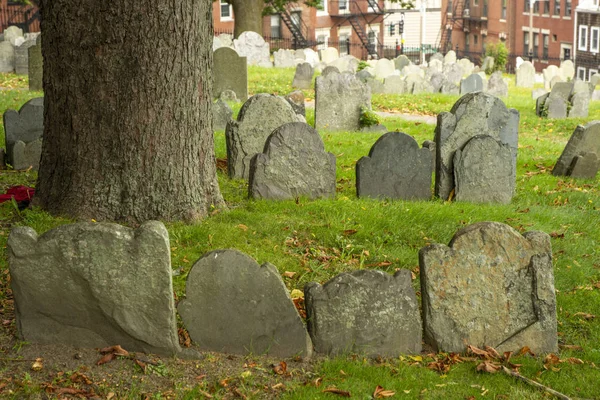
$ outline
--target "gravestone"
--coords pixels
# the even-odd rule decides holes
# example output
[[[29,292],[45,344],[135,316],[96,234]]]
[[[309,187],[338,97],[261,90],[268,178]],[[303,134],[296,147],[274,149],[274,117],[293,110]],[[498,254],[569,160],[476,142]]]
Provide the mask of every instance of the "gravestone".
[[[462,66],[463,70],[463,77],[467,77],[472,74],[473,74],[475,69],[475,65],[468,59],[466,58],[462,58],[464,59],[460,59],[457,63]]]
[[[41,49],[41,34],[36,39],[36,43],[32,46],[28,48],[28,64],[29,86],[29,91],[39,91],[43,90],[43,59]]]
[[[16,26],[8,26],[3,32],[3,40],[10,43],[13,46],[17,46],[17,40],[24,37],[22,29]]]
[[[219,35],[218,38],[220,40],[223,47],[228,47],[233,48],[234,44],[233,43],[233,35],[225,33],[223,33]]]
[[[274,59],[274,66],[280,68],[287,68],[296,66],[295,57],[295,53],[293,50],[283,49],[279,49],[273,53]]]
[[[431,170],[434,171],[436,170],[436,147],[435,142],[434,142],[430,140],[425,140],[422,144],[422,148],[429,150],[429,151],[431,155],[432,162],[432,166]]]
[[[387,59],[383,58],[378,60],[376,66],[375,64],[375,69],[374,73],[376,78],[382,80],[389,76],[393,74],[396,69],[394,61]]]
[[[246,57],[248,65],[256,65],[264,67],[268,67],[272,66],[270,59],[270,48],[269,43],[265,41],[261,35],[255,32],[249,31],[245,31],[239,35],[236,39],[233,40],[235,50],[236,50],[240,57]]]
[[[429,200],[431,196],[432,161],[430,149],[421,149],[413,137],[401,132],[388,132],[379,138],[371,148],[368,156],[363,157],[356,163],[356,181],[357,197],[385,198],[411,200]]]
[[[267,138],[275,129],[288,122],[294,122],[299,120],[289,103],[283,97],[267,94],[256,94],[246,101],[240,110],[237,120],[231,120],[227,125],[225,134],[226,140],[229,178],[238,178],[248,179],[249,175],[250,161],[254,155],[263,151]]]
[[[446,80],[445,76],[441,73],[435,73],[430,76],[429,80],[432,86],[433,90],[434,93],[438,93],[441,92],[443,86],[446,81]]]
[[[370,90],[371,94],[379,94],[386,93],[388,90],[384,84],[384,83],[379,80],[374,78],[369,78],[371,79],[367,79],[366,84]],[[403,82],[403,87],[405,87],[404,84],[404,79]],[[394,89],[394,87],[391,88]]]
[[[455,200],[476,203],[491,203],[510,204],[515,191],[516,179],[516,173],[511,150],[509,146],[490,136],[480,135],[470,139],[462,149],[456,150],[454,157]]]
[[[236,94],[233,90],[225,90],[223,91],[222,91],[219,97],[219,99],[224,101],[239,102],[239,101]]]
[[[488,70],[492,71],[494,67],[495,63],[495,61],[494,57],[488,56],[486,56],[482,64],[481,70],[487,73]]]
[[[317,131],[305,123],[299,122],[284,124],[278,128],[269,136],[262,152],[253,157],[250,168],[249,194],[251,198],[280,200],[293,199],[304,196],[312,199],[319,198],[334,198],[336,191],[336,161],[334,155],[325,151],[323,142]]]
[[[407,270],[400,270],[393,276],[381,271],[373,270],[360,270],[338,275],[323,285],[313,282],[304,286],[308,328],[316,351],[320,353],[333,354],[363,353],[369,356],[396,357],[402,354],[419,354],[421,350],[421,338],[422,324],[414,290],[411,284],[411,273]]]
[[[221,39],[218,37],[214,36],[213,39],[213,44],[212,48],[213,52],[219,48],[223,47],[223,45]]]
[[[216,98],[220,97],[221,93],[226,90],[232,90],[240,101],[245,101],[248,97],[247,58],[239,56],[235,49],[227,47],[222,47],[213,52],[213,96]]]
[[[449,245],[433,244],[420,250],[419,257],[425,342],[430,344],[435,351],[450,352],[463,352],[468,344],[478,347],[490,346],[502,354],[506,351],[518,351],[527,345],[534,353],[558,351],[557,334],[556,307],[550,236],[542,232],[528,232],[523,235],[507,225],[495,222],[480,222],[461,229],[454,236]]]
[[[426,93],[433,93],[434,89],[432,85],[429,81],[419,74],[410,74],[405,78],[406,92],[409,93],[415,94]]]
[[[569,60],[562,60],[560,66],[560,74],[564,81],[569,81],[573,80],[575,73],[575,69],[573,61]]]
[[[590,78],[590,85],[592,86],[592,90],[598,85],[600,84],[600,74],[596,73],[597,74],[593,74]]]
[[[446,77],[447,81],[455,85],[459,85],[463,77],[464,71],[463,67],[460,64],[455,63],[451,64],[445,64],[444,67],[443,73]]]
[[[355,57],[351,55],[345,55],[331,62],[328,66],[335,67],[341,72],[349,72],[355,74],[358,68],[359,60]]]
[[[559,82],[555,84],[549,94],[541,96],[536,100],[536,114],[543,117],[559,119],[570,117],[587,117],[589,110],[590,95],[589,90],[589,85],[585,82],[576,80],[571,82]]]
[[[443,62],[438,60],[431,60],[428,65],[426,72],[426,76],[428,77],[434,74],[443,72]]]
[[[369,79],[373,79],[375,77],[366,69],[362,69],[364,70],[359,71],[356,73],[356,77],[362,81],[360,82],[366,83]]]
[[[305,48],[307,49],[303,49],[305,57],[306,62],[310,63],[313,68],[320,63],[320,61],[319,54],[315,51],[309,48]]]
[[[172,284],[169,239],[168,233],[163,224],[157,221],[143,223],[137,230],[111,223],[81,223],[59,226],[39,236],[30,227],[17,227],[11,231],[8,241],[8,254],[11,282],[16,308],[16,325],[21,339],[32,343],[60,344],[78,347],[103,347],[118,344],[130,351],[172,355],[180,352]]]
[[[524,61],[521,65],[516,71],[516,86],[519,87],[533,88],[535,81],[535,69],[530,61]]]
[[[228,123],[232,118],[233,112],[227,103],[223,99],[219,99],[212,104],[213,122],[213,131],[221,130],[225,130]]]
[[[404,67],[413,64],[407,56],[402,54],[397,57],[393,60],[395,65],[395,69],[401,71]]]
[[[444,64],[451,64],[456,63],[456,59],[457,60],[455,51],[451,50],[444,55]]]
[[[430,62],[435,60],[439,61],[443,63],[444,61],[444,56],[440,53],[436,53],[432,54],[429,60]]]
[[[292,87],[300,89],[310,89],[312,86],[312,79],[314,74],[314,70],[310,63],[305,62],[297,65],[296,70],[292,84]]]
[[[15,73],[19,75],[28,75],[29,62],[28,58],[29,52],[29,47],[35,45],[35,39],[31,39],[33,40],[28,40],[24,42],[19,46],[15,47]]]
[[[549,85],[551,90],[554,86],[556,86],[554,85],[561,82],[565,82],[565,81],[561,76],[557,75],[551,78]]]
[[[297,356],[310,357],[312,353],[311,341],[276,267],[268,263],[260,265],[250,257],[235,250],[216,250],[206,254],[194,264],[188,275],[186,283],[186,296],[178,305],[179,314],[194,343],[202,350],[247,355],[267,355],[279,357],[288,357]]]
[[[477,74],[471,74],[466,78],[461,81],[460,90],[460,95],[464,95],[468,93],[479,92],[483,91],[483,82],[481,76]]]
[[[521,65],[523,64],[524,60],[522,57],[518,56],[515,61],[515,68],[518,70]]]
[[[326,77],[330,75],[331,74],[340,74],[340,70],[335,66],[327,66],[322,70],[321,75],[322,77]]]
[[[44,103],[43,97],[32,99],[25,103],[18,112],[10,109],[5,112],[3,118],[5,134],[5,145],[7,161],[17,170],[30,168],[37,169],[41,155],[41,141],[43,133]]]
[[[411,64],[406,66],[400,71],[400,75],[407,77],[407,76],[412,75],[419,75],[419,76],[424,78],[425,76],[425,72],[423,69],[416,65]]]
[[[594,160],[590,154],[594,154],[597,160],[600,156],[600,121],[593,121],[584,126],[577,126],[570,138],[566,146],[554,167],[552,173],[555,176],[570,176],[576,178],[593,178],[596,174],[593,170],[593,163],[590,168],[590,163]],[[584,165],[587,168],[583,169]]]
[[[454,105],[450,112],[444,112],[438,115],[435,133],[436,155],[435,195],[443,199],[448,199],[454,187],[454,157],[456,150],[462,149],[471,138],[478,135],[488,135],[510,146],[513,157],[513,170],[516,171],[516,162],[518,135],[519,113],[514,109],[507,109],[503,102],[498,98],[482,92],[476,92],[462,96]]]
[[[357,131],[360,127],[360,123],[361,107],[371,109],[371,95],[369,87],[364,84],[352,74],[343,74],[333,73],[326,76],[321,76],[316,78],[315,90],[315,126],[317,130],[321,129],[347,131]]]
[[[320,50],[319,51],[320,61],[326,64],[330,63],[339,58],[339,53],[337,49],[333,47],[327,47],[327,48]]]
[[[383,83],[384,87],[384,93],[393,94],[402,94],[407,93],[406,81],[400,76],[395,75],[391,75],[386,78]]]
[[[508,97],[508,84],[504,80],[501,71],[495,71],[490,77],[487,83],[487,88],[486,92],[494,96],[499,97]]]
[[[542,72],[544,80],[544,87],[547,91],[551,89],[550,83],[553,77],[558,76],[560,76],[560,70],[557,66],[553,65],[549,65],[549,66],[545,68]]]
[[[285,98],[291,106],[295,113],[304,117],[306,116],[305,105],[305,97],[302,91],[296,90],[287,95]]]
[[[0,42],[0,73],[13,73],[15,66],[15,51],[13,45],[8,41]]]
[[[533,100],[537,100],[540,96],[544,95],[547,93],[546,90],[545,90],[541,88],[537,88],[532,90],[532,98]]]

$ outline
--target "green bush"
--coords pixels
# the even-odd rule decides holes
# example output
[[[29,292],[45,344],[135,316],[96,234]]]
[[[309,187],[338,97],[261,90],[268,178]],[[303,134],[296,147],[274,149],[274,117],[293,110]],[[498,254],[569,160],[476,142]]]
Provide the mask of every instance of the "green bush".
[[[380,124],[380,119],[378,115],[373,111],[370,109],[366,107],[362,106],[361,109],[360,116],[360,120],[359,122],[361,127],[368,127]]]
[[[357,72],[362,70],[368,67],[368,63],[365,61],[364,60],[360,60],[358,64],[357,71]]]
[[[487,44],[486,49],[485,56],[494,57],[494,64],[493,68],[486,70],[486,74],[490,75],[494,72],[499,71],[504,72],[508,58],[508,50],[503,42],[496,42],[498,43]]]

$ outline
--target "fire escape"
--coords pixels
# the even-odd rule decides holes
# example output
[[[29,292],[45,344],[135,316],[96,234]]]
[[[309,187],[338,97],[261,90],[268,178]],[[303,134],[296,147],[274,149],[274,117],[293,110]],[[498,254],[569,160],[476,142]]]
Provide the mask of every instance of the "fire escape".
[[[293,48],[295,49],[309,47],[317,43],[310,42],[307,38],[309,30],[308,26],[307,26],[299,15],[297,17],[287,8],[279,10],[279,14],[281,19],[291,33],[293,40]]]
[[[465,32],[463,33],[474,32],[480,32],[483,41],[487,33],[488,0],[482,0],[476,4],[471,4],[471,0],[448,0],[446,12],[442,14],[442,24],[438,38],[438,47],[444,53],[452,49],[452,31]],[[469,52],[470,50],[466,43],[464,51]]]

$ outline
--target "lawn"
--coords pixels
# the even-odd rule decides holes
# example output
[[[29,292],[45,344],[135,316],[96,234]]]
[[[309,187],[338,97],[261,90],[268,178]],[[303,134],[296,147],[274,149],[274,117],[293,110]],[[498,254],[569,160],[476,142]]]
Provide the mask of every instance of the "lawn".
[[[537,118],[529,90],[514,87],[514,76],[508,76],[511,82],[507,105],[521,112],[516,193],[510,205],[484,205],[446,202],[439,200],[413,202],[357,199],[355,192],[355,163],[366,154],[381,134],[346,132],[320,132],[327,150],[337,156],[337,197],[331,200],[259,201],[247,199],[247,182],[229,179],[219,170],[219,184],[228,207],[199,224],[167,223],[171,241],[175,295],[184,296],[185,277],[196,259],[213,249],[236,248],[262,263],[267,261],[277,266],[289,291],[300,290],[310,281],[324,282],[341,272],[373,267],[391,273],[402,267],[413,271],[415,290],[419,290],[418,251],[430,242],[447,244],[458,229],[481,220],[503,222],[522,232],[539,229],[552,236],[560,351],[556,356],[523,354],[513,356],[511,363],[521,364],[520,373],[571,398],[600,398],[600,201],[598,180],[575,180],[551,176],[551,171],[575,126],[600,117],[600,101],[592,102],[587,119],[549,120]],[[347,393],[356,398],[376,398],[395,393],[394,398],[458,399],[473,398],[512,399],[539,399],[548,397],[539,390],[501,372],[494,374],[476,371],[481,361],[470,355],[423,354],[392,359],[369,360],[357,353],[335,358],[317,357],[308,363],[290,359],[282,372],[280,361],[256,355],[245,357],[206,353],[197,361],[158,359],[144,372],[127,358],[96,367],[95,362],[100,357],[96,351],[41,347],[16,340],[8,284],[6,255],[0,256],[0,313],[3,335],[0,344],[0,398],[39,398],[61,392],[57,388],[93,389],[101,398],[201,398],[208,395],[218,398],[333,398]],[[428,115],[450,110],[459,96],[427,95],[374,95],[372,101],[375,110]],[[0,242],[4,248],[11,226],[28,225],[40,233],[70,221],[50,216],[37,208],[20,211],[8,202],[0,206]],[[290,93],[294,69],[249,68],[250,92]],[[21,90],[27,83],[11,75],[0,78],[1,86],[14,89],[0,91],[0,111],[21,106],[28,98],[42,95]],[[433,139],[434,125],[388,117],[382,121],[390,131],[399,130],[413,136],[419,143]],[[0,171],[0,189],[16,184],[35,185],[35,172]],[[226,158],[224,132],[215,132],[215,151],[218,158]],[[40,371],[30,371],[31,360],[44,357],[44,368]],[[315,99],[313,90],[304,90],[307,99]],[[315,119],[311,108],[307,110],[307,122]],[[387,390],[374,395],[377,385]],[[3,131],[0,127],[0,143],[4,143]]]

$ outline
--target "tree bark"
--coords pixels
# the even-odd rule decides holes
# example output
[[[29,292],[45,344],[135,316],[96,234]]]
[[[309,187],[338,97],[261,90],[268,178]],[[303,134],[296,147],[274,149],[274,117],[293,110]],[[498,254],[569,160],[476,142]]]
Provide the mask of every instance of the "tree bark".
[[[51,213],[78,218],[139,222],[152,219],[171,220],[196,220],[205,216],[213,206],[218,207],[223,203],[216,176],[212,126],[212,23],[211,0],[168,1],[158,0],[133,1],[129,0],[42,0],[42,50],[44,58],[44,139],[36,193],[36,203]]]
[[[234,36],[237,38],[242,33],[246,31],[253,31],[263,36],[263,17],[262,13],[265,6],[265,0],[230,0],[233,9],[234,19]]]

